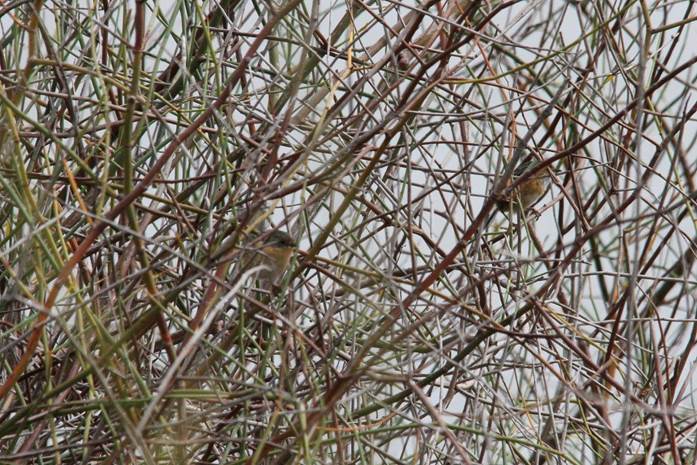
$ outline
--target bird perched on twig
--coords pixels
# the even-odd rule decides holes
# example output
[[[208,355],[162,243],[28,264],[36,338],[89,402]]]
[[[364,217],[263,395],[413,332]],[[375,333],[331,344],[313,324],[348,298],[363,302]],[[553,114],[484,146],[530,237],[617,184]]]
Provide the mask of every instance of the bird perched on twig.
[[[507,188],[500,194],[496,201],[496,205],[499,210],[505,213],[520,208],[523,212],[533,206],[537,201],[543,197],[546,192],[549,182],[549,177],[546,171],[541,171],[531,175],[526,174],[536,165],[536,161],[533,157],[529,157],[518,165],[513,174],[512,181],[508,184],[511,185],[518,179],[522,177],[526,177],[522,182],[513,189]]]
[[[222,244],[211,256],[212,261],[219,264],[237,262],[236,270],[243,272],[255,266],[261,266],[262,270],[257,274],[257,278],[267,283],[276,285],[288,267],[293,254],[297,247],[296,241],[288,234],[282,231],[275,229],[270,231],[261,230],[251,232],[241,241],[243,245],[239,244],[239,236],[232,236],[225,239]]]
[[[240,252],[239,247],[234,245],[237,238],[229,236],[211,257],[217,265],[226,266],[233,262],[237,262],[236,269],[236,277],[240,275],[251,268],[260,266],[261,269],[256,276],[262,288],[272,292],[278,289],[278,285],[285,272],[288,268],[292,257],[297,247],[296,241],[287,233],[277,230],[250,233],[247,237],[246,243]],[[177,344],[183,341],[190,332],[180,331],[171,335],[172,344]],[[158,341],[155,346],[156,350],[160,350],[165,347],[163,341]],[[214,326],[208,331],[214,334],[220,330]]]
[[[250,235],[251,240],[250,244],[246,247],[240,259],[240,269],[243,270],[253,266],[261,266],[263,267],[258,276],[260,280],[265,281],[273,285],[277,284],[287,269],[293,254],[297,247],[296,241],[288,234],[279,230],[273,230],[269,232],[260,232]]]

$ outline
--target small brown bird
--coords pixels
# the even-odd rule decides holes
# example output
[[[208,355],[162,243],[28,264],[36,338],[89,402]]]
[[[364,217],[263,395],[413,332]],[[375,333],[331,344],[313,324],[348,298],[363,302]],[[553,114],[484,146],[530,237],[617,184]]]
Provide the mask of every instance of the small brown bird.
[[[512,190],[507,190],[503,197],[496,202],[498,209],[505,213],[521,208],[524,212],[545,195],[549,182],[549,178],[545,170],[529,177],[518,186]],[[522,176],[535,164],[535,159],[530,157],[516,168],[513,174],[513,181]]]
[[[255,266],[264,267],[255,275],[261,286],[267,290],[274,290],[290,264],[291,259],[297,247],[296,241],[285,232],[274,230],[269,232],[264,231],[250,234],[242,252],[231,252],[232,244],[223,245],[220,251],[214,254],[218,264],[239,260],[238,272],[237,276]],[[171,335],[173,345],[183,341],[190,332],[180,331]],[[165,346],[162,341],[158,341],[155,346],[155,350],[162,350]],[[214,334],[220,330],[214,324],[208,332]]]
[[[245,234],[243,239],[236,235],[225,238],[222,243],[211,255],[210,259],[214,264],[236,263],[235,274],[239,276],[253,267],[264,267],[258,272],[255,277],[266,284],[276,285],[288,267],[291,259],[297,247],[296,241],[285,232],[277,230],[267,231],[261,230]]]
[[[276,230],[269,232],[260,232],[251,235],[251,242],[244,252],[240,262],[241,266],[240,269],[244,271],[250,267],[260,265],[265,268],[259,272],[258,278],[263,281],[266,281],[274,285],[278,283],[281,278],[288,267],[293,254],[297,247],[296,241],[288,234],[282,231]]]

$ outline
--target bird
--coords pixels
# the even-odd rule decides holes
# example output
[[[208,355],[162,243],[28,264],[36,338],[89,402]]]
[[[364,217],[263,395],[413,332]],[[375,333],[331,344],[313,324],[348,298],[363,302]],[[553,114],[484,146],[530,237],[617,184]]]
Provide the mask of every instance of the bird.
[[[506,213],[518,208],[525,211],[534,205],[537,201],[543,197],[546,192],[549,182],[549,178],[546,171],[541,171],[528,177],[513,189],[506,188],[501,196],[496,201],[496,205],[499,210]],[[512,181],[509,185],[514,181],[523,176],[535,165],[535,159],[529,156],[528,159],[522,162],[514,171]]]
[[[256,229],[242,235],[234,234],[225,238],[220,246],[215,248],[210,257],[211,263],[216,265],[236,263],[236,272],[244,272],[255,266],[260,266],[264,268],[256,275],[259,279],[275,285],[288,268],[291,259],[297,247],[297,243],[288,233],[275,229],[270,230]]]
[[[263,268],[255,275],[262,288],[273,292],[278,291],[280,281],[289,266],[293,255],[297,247],[297,242],[288,234],[280,230],[262,231],[251,232],[247,237],[248,243],[242,248],[242,252],[236,251],[231,252],[233,245],[234,237],[228,237],[223,244],[213,256],[218,265],[224,265],[233,261],[237,262],[238,276],[253,267],[258,266]],[[179,331],[171,335],[172,344],[179,344],[185,339],[189,331]],[[157,341],[154,348],[159,351],[165,347],[163,341]],[[214,324],[208,332],[214,334],[219,332],[219,328]]]
[[[275,229],[271,231],[261,231],[250,234],[251,241],[244,251],[240,259],[240,265],[239,269],[244,271],[254,266],[262,266],[263,268],[257,276],[259,280],[273,285],[277,285],[290,264],[291,259],[297,247],[297,242],[288,234],[282,231]]]

